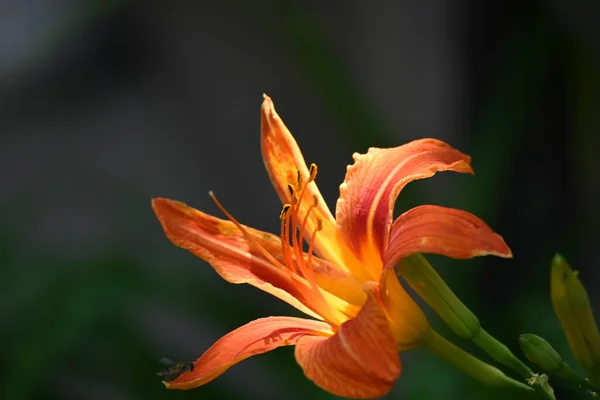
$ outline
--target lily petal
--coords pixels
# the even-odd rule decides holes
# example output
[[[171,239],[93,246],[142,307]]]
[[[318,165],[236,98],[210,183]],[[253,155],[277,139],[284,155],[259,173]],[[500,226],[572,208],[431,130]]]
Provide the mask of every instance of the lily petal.
[[[231,283],[247,283],[275,296],[316,319],[323,319],[310,308],[310,301],[299,288],[289,271],[278,268],[260,252],[253,248],[240,230],[233,223],[203,213],[180,202],[161,198],[152,199],[152,207],[168,238],[176,245],[189,251],[209,263],[221,277]],[[260,245],[271,254],[281,254],[280,239],[273,235],[246,227],[246,229]]]
[[[346,243],[359,259],[373,266],[378,258],[381,267],[382,258],[387,246],[395,200],[405,185],[412,181],[433,176],[436,172],[449,170],[464,173],[473,173],[470,164],[470,157],[453,148],[441,141],[433,139],[420,139],[395,148],[386,149],[372,148],[365,154],[353,154],[355,164],[348,166],[344,183],[340,187],[340,195],[336,208],[336,219],[341,235]],[[379,271],[372,271],[372,277],[378,276]]]
[[[473,214],[457,209],[431,205],[422,205],[409,210],[398,217],[394,222],[391,229],[389,244],[385,257],[385,268],[391,268],[401,259],[413,253],[422,253],[437,254],[459,259],[466,259],[478,256],[489,255],[494,255],[507,258],[512,257],[511,251],[501,236],[496,233],[484,222]]]
[[[288,188],[289,184],[293,185],[297,184],[298,172],[306,180],[309,175],[309,170],[298,145],[294,138],[277,113],[273,101],[265,94],[261,109],[261,149],[266,169],[275,189],[281,200],[284,204],[293,202]],[[318,204],[311,212],[303,233],[305,238],[309,240],[318,223],[317,220],[321,220],[322,229],[316,237],[315,248],[316,254],[339,265],[344,265],[340,257],[336,239],[336,233],[335,221],[315,182],[309,182],[300,204],[299,221],[303,219],[316,198]]]
[[[386,314],[380,302],[378,284],[369,281],[365,286],[367,294],[367,300],[357,316],[341,325],[335,335],[329,338],[313,336],[304,336],[297,343],[295,351],[296,359],[303,369],[306,376],[322,388],[338,396],[353,398],[368,398],[379,397],[389,392],[401,371],[401,365],[395,341],[390,328]]]
[[[164,383],[168,389],[191,389],[205,384],[213,380],[235,364],[249,357],[267,352],[279,347],[293,345],[306,335],[331,336],[333,333],[329,324],[312,320],[290,317],[269,317],[255,320],[229,333],[220,339],[193,363],[194,367],[191,371],[183,373],[174,380]]]

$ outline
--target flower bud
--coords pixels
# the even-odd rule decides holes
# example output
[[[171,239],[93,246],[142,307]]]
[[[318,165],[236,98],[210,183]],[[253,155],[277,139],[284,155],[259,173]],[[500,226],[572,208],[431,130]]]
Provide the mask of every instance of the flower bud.
[[[450,342],[435,331],[432,328],[424,338],[423,346],[434,354],[467,374],[487,386],[498,388],[509,388],[518,389],[527,392],[533,392],[534,388],[528,386],[519,381],[505,375],[501,370],[478,359]]]
[[[528,360],[549,372],[555,372],[560,370],[564,363],[560,356],[545,339],[533,334],[522,334],[519,338],[519,344]]]
[[[464,339],[471,340],[476,337],[481,328],[480,323],[476,316],[463,304],[424,257],[420,254],[413,254],[400,261],[398,268],[399,272],[412,288],[444,321],[457,335]]]
[[[600,365],[600,335],[591,308],[587,293],[579,279],[576,272],[571,269],[564,258],[557,254],[553,260],[551,272],[551,297],[554,309],[568,342],[573,355],[579,364],[590,373],[590,377],[599,375]]]

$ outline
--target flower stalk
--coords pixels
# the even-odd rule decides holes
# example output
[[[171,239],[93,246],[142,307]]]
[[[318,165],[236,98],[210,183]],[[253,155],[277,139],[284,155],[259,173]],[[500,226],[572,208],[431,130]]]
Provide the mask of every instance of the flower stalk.
[[[496,361],[514,370],[526,380],[530,381],[534,374],[532,370],[511,352],[509,348],[492,336],[482,328],[478,319],[460,300],[452,291],[422,254],[413,254],[400,261],[398,265],[398,271],[402,276],[417,293],[442,319],[460,337],[471,341],[487,353]],[[532,381],[534,388],[547,398],[554,399],[552,391],[547,384],[541,385],[538,380]]]
[[[429,334],[424,339],[424,346],[435,355],[441,358],[483,384],[495,388],[506,388],[515,389],[527,392],[534,392],[533,388],[507,376],[500,370],[478,359],[447,340],[432,329]]]

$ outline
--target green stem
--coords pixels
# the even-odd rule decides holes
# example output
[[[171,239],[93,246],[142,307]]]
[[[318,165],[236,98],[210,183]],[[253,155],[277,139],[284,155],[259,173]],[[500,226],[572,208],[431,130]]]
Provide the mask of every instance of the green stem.
[[[570,370],[567,377],[566,375],[565,378],[569,379],[576,383],[582,387],[589,390],[593,392],[597,392],[598,388],[594,385],[587,379],[571,369]]]
[[[419,254],[414,254],[402,259],[398,265],[398,270],[401,275],[425,302],[436,311],[436,312],[453,331],[464,339],[470,340],[490,355],[493,359],[515,371],[525,379],[531,381],[533,387],[547,399],[554,399],[553,392],[547,382],[547,377],[535,375],[532,370],[512,353],[509,348],[493,337],[482,328],[477,317],[466,307],[447,285],[423,255]]]
[[[461,370],[473,378],[485,385],[497,388],[512,388],[527,392],[533,392],[532,388],[507,376],[500,370],[478,359],[451,343],[432,329],[429,334],[425,337],[424,342],[425,347],[434,354]]]
[[[488,353],[494,360],[512,369],[524,378],[529,379],[534,374],[532,370],[514,355],[507,346],[503,344],[484,330],[482,327],[472,339],[473,343]]]

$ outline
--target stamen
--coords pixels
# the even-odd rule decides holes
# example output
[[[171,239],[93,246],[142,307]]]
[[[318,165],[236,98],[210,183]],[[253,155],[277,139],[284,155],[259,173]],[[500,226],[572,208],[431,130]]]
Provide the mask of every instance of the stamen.
[[[312,286],[312,281],[314,281],[314,267],[312,264],[312,259],[316,235],[322,228],[322,223],[320,218],[318,218],[317,221],[317,226],[312,233],[308,251],[307,262],[311,276],[311,278],[307,278],[311,284]],[[316,281],[315,284],[316,286]]]
[[[304,228],[306,227],[309,216],[318,203],[318,197],[313,194],[313,204],[310,205],[303,219],[302,224],[298,228],[298,232],[296,232],[295,226],[293,231],[294,249],[294,253],[296,257],[298,267],[302,273],[302,274],[311,284],[311,285],[315,291],[316,282],[310,282],[314,280],[313,272],[310,266],[306,265],[304,259],[304,252],[302,246],[302,239]],[[297,224],[299,209],[299,203],[294,211],[294,220]],[[304,194],[305,186],[303,186],[301,193]],[[313,244],[309,243],[309,247]]]
[[[282,209],[281,213],[280,214],[280,219],[283,220],[284,220],[288,211],[290,210],[291,206],[290,204],[285,204]]]
[[[314,272],[314,267],[312,262],[313,256],[314,246],[317,233],[322,230],[322,222],[320,218],[317,218],[317,225],[313,231],[310,239],[306,263],[306,275],[305,277],[309,283],[312,289],[315,293],[319,302],[320,302],[325,309],[330,309],[331,307],[324,297],[322,292],[317,283]]]
[[[304,276],[307,277],[307,267],[304,262],[302,243],[301,239],[310,214],[314,208],[318,206],[318,196],[313,194],[313,202],[307,211],[300,226],[298,226],[298,219],[301,205],[300,204],[303,199],[309,183],[313,181],[317,173],[317,168],[316,164],[312,163],[309,170],[309,177],[305,185],[299,187],[299,193],[298,197],[294,196],[294,199],[297,199],[297,203],[294,203],[293,215],[291,217],[292,227],[291,225],[292,244],[298,267]],[[299,185],[301,185],[301,175],[298,170],[298,179]]]
[[[287,188],[291,196],[290,203],[284,205],[280,215],[281,223],[281,238],[282,260],[288,270],[304,282],[304,288],[310,290],[308,297],[312,299],[314,308],[324,316],[332,321],[337,320],[336,312],[326,300],[322,291],[317,283],[313,263],[313,254],[317,233],[323,229],[322,221],[317,217],[316,226],[308,239],[308,253],[304,254],[303,243],[303,237],[311,214],[318,205],[319,199],[317,195],[312,195],[312,202],[301,209],[309,183],[313,182],[317,174],[317,167],[314,163],[310,165],[309,176],[305,180],[298,169],[296,186],[288,183]],[[300,222],[300,215],[301,210],[305,213]]]
[[[324,298],[317,285],[313,274],[307,273],[306,269],[300,273],[292,271],[293,265],[290,249],[289,234],[289,224],[292,213],[293,206],[289,204],[285,204],[280,215],[282,222],[282,245],[284,252],[284,258],[285,266],[280,262],[263,247],[250,233],[247,228],[237,221],[224,207],[217,199],[212,190],[208,194],[218,207],[237,228],[241,231],[248,242],[255,248],[275,267],[275,271],[282,273],[291,280],[293,284],[305,299],[316,298],[318,302],[309,307],[319,314],[332,321],[336,319],[331,314],[331,308]],[[295,246],[295,255],[297,260],[301,259],[303,263],[303,254],[302,250]]]
[[[301,240],[304,226],[304,222],[301,226],[298,226],[298,217],[301,205],[302,200],[304,199],[304,195],[308,185],[302,185],[301,175],[298,170],[299,184],[299,193],[298,197],[293,198],[297,200],[293,204],[294,208],[291,217],[291,228],[292,244],[294,252],[296,256],[298,266],[302,271],[304,268],[303,262],[303,257],[299,257],[298,254],[303,255],[303,250],[301,245],[303,240]]]
[[[302,227],[304,227],[307,225],[308,219],[309,216],[313,209],[317,207],[318,205],[318,197],[317,195],[313,195],[313,202],[310,207],[305,216],[302,222]],[[319,217],[318,219],[317,217],[317,221],[320,221]]]
[[[285,265],[291,270],[293,265],[290,249],[289,238],[289,222],[291,205],[285,204],[280,215],[281,221],[281,243],[282,253]]]
[[[284,266],[274,257],[253,237],[250,234],[243,225],[236,220],[222,205],[217,199],[213,192],[209,190],[209,195],[214,202],[217,206],[227,217],[244,235],[248,241],[255,245],[258,250],[272,263],[276,266],[281,269],[286,270],[285,266]]]
[[[309,170],[309,182],[311,182],[315,180],[318,170],[317,166],[315,163],[311,163]]]

